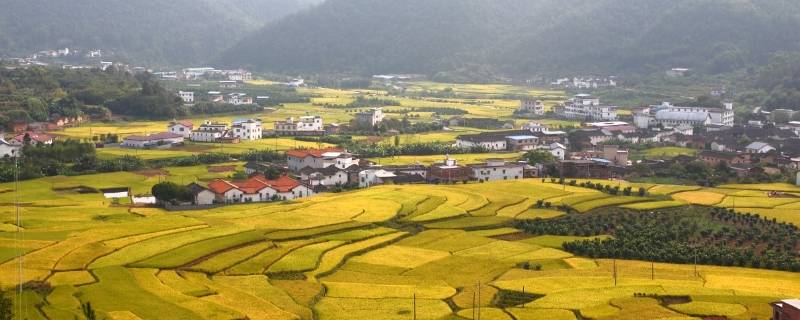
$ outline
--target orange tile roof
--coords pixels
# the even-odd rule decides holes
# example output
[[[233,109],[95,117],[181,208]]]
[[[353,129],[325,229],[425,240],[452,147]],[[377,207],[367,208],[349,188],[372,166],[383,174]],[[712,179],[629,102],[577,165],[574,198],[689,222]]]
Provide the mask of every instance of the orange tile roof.
[[[212,191],[217,194],[222,194],[229,191],[230,190],[236,188],[236,186],[229,182],[221,179],[218,179],[213,181],[208,184],[208,188]]]
[[[230,182],[220,179],[214,181],[208,184],[208,188],[212,191],[218,194],[222,194],[232,189],[237,189],[247,194],[255,194],[268,187],[273,189],[281,193],[290,191],[302,185],[300,182],[287,176],[282,176],[275,180],[268,180],[262,175],[256,175],[243,181]]]
[[[288,192],[302,185],[300,182],[296,180],[284,175],[275,180],[270,180],[266,181],[271,187],[279,192]]]
[[[287,156],[299,158],[304,158],[310,156],[317,158],[322,158],[324,153],[333,152],[345,152],[345,150],[338,148],[328,148],[326,149],[321,149],[293,150],[287,151]]]

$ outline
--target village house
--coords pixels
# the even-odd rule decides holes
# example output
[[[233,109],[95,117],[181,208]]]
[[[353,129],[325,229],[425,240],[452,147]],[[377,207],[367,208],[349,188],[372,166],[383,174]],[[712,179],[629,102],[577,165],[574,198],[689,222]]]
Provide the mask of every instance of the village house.
[[[169,123],[167,127],[168,131],[172,133],[181,135],[185,138],[191,138],[192,132],[194,127],[192,122],[188,121],[180,121],[174,120]]]
[[[482,164],[467,165],[472,170],[471,177],[475,180],[482,182],[524,179],[524,164],[518,163],[508,163],[504,160],[500,159],[489,159],[486,163]]]
[[[210,91],[208,92],[207,92],[210,101],[216,103],[222,103],[225,101],[225,97],[221,92],[217,91]]]
[[[796,299],[788,299],[786,300],[779,301],[770,304],[772,308],[772,316],[771,320],[800,320],[800,300]]]
[[[554,142],[547,145],[543,145],[537,146],[535,150],[541,151],[549,153],[559,160],[564,160],[566,156],[567,149],[564,145],[557,142]]]
[[[324,135],[326,132],[322,117],[320,116],[304,116],[297,119],[296,121],[294,117],[287,118],[285,121],[276,121],[274,125],[274,134],[278,136],[315,136]]]
[[[1,137],[0,138],[0,158],[13,158],[18,156],[20,152],[21,146],[11,144]]]
[[[229,129],[227,124],[219,123],[213,123],[207,120],[196,129],[192,131],[190,137],[191,141],[198,142],[217,142],[228,133]]]
[[[399,176],[419,176],[423,178],[427,178],[428,172],[428,168],[423,165],[419,164],[410,164],[412,165],[396,166],[382,166],[383,169],[389,171],[393,172]]]
[[[192,203],[193,205],[202,206],[213,205],[216,198],[216,194],[212,191],[207,188],[200,185],[196,183],[192,183],[188,185],[189,190],[191,191],[193,196]]]
[[[20,146],[25,145],[26,137],[29,139],[30,144],[35,146],[42,145],[49,145],[53,143],[55,137],[39,132],[33,132],[29,131],[27,132],[21,133],[15,136],[8,142],[14,145]]]
[[[769,144],[764,142],[753,142],[751,143],[745,147],[745,152],[751,154],[765,154],[776,149]]]
[[[468,167],[458,165],[456,160],[448,157],[446,157],[443,163],[436,163],[430,166],[428,174],[428,181],[434,183],[456,183],[470,180],[472,175],[472,169]]]
[[[554,108],[554,112],[559,116],[566,119],[598,121],[612,121],[617,119],[617,106],[609,106],[601,105],[599,99],[595,98],[588,94],[578,94],[562,106]]]
[[[182,135],[169,132],[160,133],[149,135],[133,135],[126,137],[122,142],[120,146],[130,148],[139,148],[162,147],[169,147],[173,145],[183,143],[184,141],[184,136]]]
[[[311,167],[306,167],[300,170],[299,173],[301,180],[313,187],[320,186],[324,186],[328,187],[333,186],[344,186],[350,184],[350,177],[346,169],[347,168],[341,168],[334,166],[327,166],[329,167],[316,169]]]
[[[545,113],[545,106],[541,100],[527,99],[523,99],[521,102],[520,108],[518,109],[518,113],[523,114],[527,114],[537,116],[543,116]]]
[[[507,149],[513,151],[529,151],[535,149],[538,144],[539,139],[535,136],[531,135],[515,135],[506,137],[507,143]]]
[[[255,140],[262,139],[263,135],[262,126],[261,120],[257,119],[242,119],[234,121],[231,130],[231,134],[232,138],[244,140]]]
[[[481,147],[487,150],[491,150],[498,151],[507,149],[507,141],[505,136],[500,134],[484,133],[479,134],[465,135],[458,136],[456,139],[456,146],[462,148],[468,148]]]
[[[50,118],[50,122],[54,124],[58,127],[63,127],[84,122],[87,118],[81,115],[77,116],[66,116],[52,115]]]
[[[296,180],[286,176],[282,176],[275,180],[269,180],[261,175],[255,175],[244,181],[232,182],[222,179],[218,179],[208,184],[208,189],[214,193],[216,203],[239,203],[262,202],[281,200],[290,200],[308,197],[313,195],[314,191],[309,187]]]
[[[379,124],[383,121],[384,117],[383,113],[382,108],[371,108],[369,111],[356,113],[355,120],[356,125],[373,127]]]
[[[363,170],[359,172],[359,187],[366,188],[377,185],[389,184],[393,184],[395,179],[398,177],[394,172],[389,171],[379,168],[373,168],[371,169]]]
[[[195,92],[189,91],[178,91],[178,96],[182,99],[185,104],[193,104],[195,100],[194,93]]]
[[[290,150],[286,153],[289,170],[297,173],[301,170],[307,167],[314,169],[323,169],[332,166],[342,169],[346,169],[353,165],[359,164],[359,160],[354,157],[343,149],[333,148],[327,149]]]
[[[721,161],[729,165],[748,164],[751,162],[748,154],[726,152],[722,152],[710,150],[707,150],[702,152],[698,155],[698,159],[708,164],[713,166],[718,165]]]
[[[530,122],[522,126],[522,130],[527,130],[531,132],[543,132],[548,130],[548,127],[539,123],[534,122]]]
[[[239,85],[237,81],[229,80],[223,80],[218,82],[220,87],[220,88],[233,89],[237,88]]]
[[[675,106],[667,102],[662,103],[662,104],[634,110],[634,123],[638,128],[645,129],[658,126],[667,127],[672,127],[680,125],[699,126],[719,125],[725,127],[731,127],[734,123],[734,112],[732,103],[725,103],[722,108],[694,107]]]
[[[230,93],[227,97],[225,102],[232,105],[247,105],[252,104],[254,103],[252,97],[250,97],[244,93]]]
[[[599,161],[595,159],[588,159],[584,160],[562,160],[557,163],[557,167],[558,173],[561,177],[568,178],[597,179],[607,179],[611,178],[612,174],[608,161]]]
[[[283,164],[249,161],[244,166],[244,170],[247,175],[260,174],[265,174],[270,171],[275,172],[287,172],[288,168]]]

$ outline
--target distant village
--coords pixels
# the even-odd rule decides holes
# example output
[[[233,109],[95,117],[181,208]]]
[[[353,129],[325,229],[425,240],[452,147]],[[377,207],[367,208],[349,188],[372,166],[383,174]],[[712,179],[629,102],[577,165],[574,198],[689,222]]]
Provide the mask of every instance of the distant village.
[[[557,106],[547,108],[544,101],[534,98],[522,98],[514,115],[515,119],[526,119],[523,125],[491,119],[439,115],[435,118],[444,130],[456,126],[492,128],[484,132],[457,136],[452,147],[495,153],[507,153],[512,156],[502,159],[487,159],[482,163],[460,163],[448,154],[440,154],[440,162],[430,165],[411,163],[398,166],[383,166],[361,158],[342,147],[287,151],[285,160],[277,163],[249,162],[245,167],[249,179],[238,181],[218,180],[204,186],[191,184],[197,206],[224,203],[288,200],[346,188],[364,188],[385,184],[486,182],[530,178],[623,179],[640,170],[666,170],[675,165],[685,165],[693,161],[701,161],[710,166],[724,165],[739,178],[785,174],[800,171],[800,121],[775,121],[777,117],[793,119],[793,111],[775,110],[771,114],[755,110],[761,119],[735,123],[734,104],[726,102],[717,107],[695,107],[676,105],[669,102],[621,111],[619,107],[607,104],[591,94],[577,94]],[[162,132],[115,137],[110,145],[132,149],[169,149],[183,146],[187,142],[203,144],[233,144],[274,137],[307,138],[341,134],[347,127],[375,128],[387,118],[382,107],[368,107],[354,112],[352,123],[327,123],[322,114],[291,117],[272,123],[272,129],[267,130],[260,118],[243,118],[224,123],[207,120],[199,123],[182,120],[171,121]],[[153,72],[163,81],[208,81],[217,83],[219,90],[177,91],[176,95],[188,106],[202,101],[234,105],[255,105],[271,97],[248,95],[237,90],[253,78],[252,73],[243,69],[188,68],[175,71]],[[48,122],[15,123],[8,134],[0,138],[0,158],[18,157],[25,145],[50,145],[57,139],[56,131],[92,120],[84,116],[68,117],[53,115]],[[573,77],[554,80],[550,85],[578,91],[617,86],[616,77]],[[632,158],[630,147],[635,145],[692,148],[697,154],[656,159]],[[18,62],[35,65],[42,58],[80,54],[69,49],[39,52]],[[512,157],[527,152],[545,153],[553,157],[554,163],[533,163]],[[413,79],[415,75],[380,75],[373,78],[390,84]],[[578,128],[550,127],[545,119],[562,119],[581,124]],[[692,71],[684,68],[674,68],[666,72],[669,77],[682,77]],[[293,88],[306,86],[304,79],[294,79],[283,84]],[[93,50],[81,54],[99,58],[103,51]],[[101,68],[117,64],[101,62]],[[389,130],[388,135],[400,134],[395,130]]]

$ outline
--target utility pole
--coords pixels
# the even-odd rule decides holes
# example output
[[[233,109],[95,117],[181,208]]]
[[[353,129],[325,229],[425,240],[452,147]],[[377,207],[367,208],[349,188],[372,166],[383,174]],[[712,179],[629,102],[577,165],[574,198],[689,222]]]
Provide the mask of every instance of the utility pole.
[[[413,296],[412,300],[413,300],[412,304],[413,308],[413,320],[415,320],[417,319],[416,312],[416,295],[414,292]]]
[[[654,280],[654,261],[651,260],[651,280]]]
[[[481,307],[480,292],[481,286],[480,282],[478,282],[477,295],[478,299],[477,308],[477,319],[480,320],[481,316]]]
[[[523,301],[523,307],[524,309],[526,304],[525,299],[526,299],[525,294],[525,286],[522,287]]]
[[[613,259],[613,271],[614,285],[616,288],[617,284],[617,274],[616,259]]]

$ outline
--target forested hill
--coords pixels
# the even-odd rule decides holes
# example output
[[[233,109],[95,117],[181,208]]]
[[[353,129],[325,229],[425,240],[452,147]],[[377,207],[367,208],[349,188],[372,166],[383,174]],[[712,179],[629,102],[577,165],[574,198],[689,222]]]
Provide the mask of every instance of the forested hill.
[[[105,49],[129,58],[133,62],[152,65],[163,64],[187,65],[206,62],[234,44],[247,34],[281,17],[293,13],[322,0],[85,0],[0,0],[0,56],[20,56],[40,50],[73,47],[88,49]]]
[[[503,0],[481,1],[457,0],[330,0],[320,6],[282,19],[249,36],[219,58],[218,62],[233,65],[248,65],[260,70],[303,72],[355,72],[366,73],[405,72],[434,73],[438,71],[483,70],[507,74],[561,72],[646,72],[681,66],[712,73],[724,72],[755,64],[762,64],[776,51],[800,49],[800,2],[793,0],[593,0]]]

